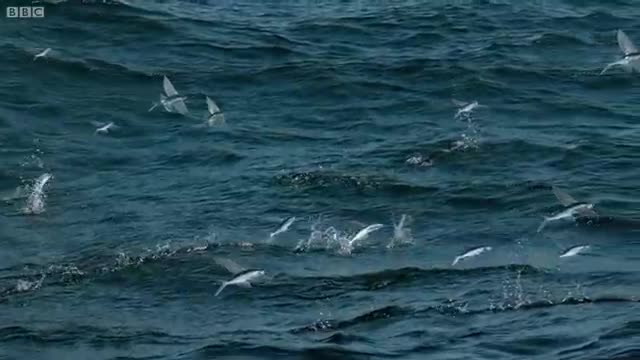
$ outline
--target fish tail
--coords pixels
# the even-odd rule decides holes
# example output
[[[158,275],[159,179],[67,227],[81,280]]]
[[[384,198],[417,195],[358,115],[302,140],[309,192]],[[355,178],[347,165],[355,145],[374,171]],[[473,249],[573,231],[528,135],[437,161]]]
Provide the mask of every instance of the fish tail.
[[[544,219],[540,225],[539,226],[537,230],[538,233],[542,231],[545,226],[546,226],[549,221],[549,218],[547,217],[543,217]]]
[[[214,296],[218,296],[224,289],[229,283],[225,281],[223,281],[221,285],[216,292]]]
[[[624,64],[624,60],[620,60],[613,62],[606,65],[604,69],[601,71],[600,75],[602,75],[610,69],[615,66],[619,66]]]
[[[404,227],[406,219],[406,214],[402,214],[400,220],[398,224],[397,224],[399,229],[402,229]]]

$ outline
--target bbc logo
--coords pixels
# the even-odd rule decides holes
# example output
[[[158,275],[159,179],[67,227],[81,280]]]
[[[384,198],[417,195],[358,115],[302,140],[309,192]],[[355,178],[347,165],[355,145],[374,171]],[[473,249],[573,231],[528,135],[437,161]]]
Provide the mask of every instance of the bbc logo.
[[[25,7],[6,7],[6,18],[44,18],[45,14],[44,7],[34,7],[29,6]]]

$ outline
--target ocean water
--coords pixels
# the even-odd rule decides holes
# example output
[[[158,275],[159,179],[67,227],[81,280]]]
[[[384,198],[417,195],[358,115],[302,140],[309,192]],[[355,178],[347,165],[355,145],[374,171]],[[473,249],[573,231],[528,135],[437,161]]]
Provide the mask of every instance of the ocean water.
[[[605,65],[621,57],[615,33],[619,28],[640,44],[640,9],[634,0],[456,1],[234,1],[129,1],[125,4],[78,1],[45,4],[45,19],[0,19],[0,69],[0,359],[640,359],[640,199],[638,192],[640,75],[617,68],[599,76]],[[536,232],[542,220],[564,209],[552,193],[554,185],[581,201],[593,203],[600,217],[589,222],[557,221]],[[148,108],[159,99],[164,75],[187,100],[188,115]],[[234,276],[219,263],[231,260],[245,268],[263,269],[266,274],[246,287],[230,285],[217,297],[217,287]],[[205,95],[216,101],[227,122],[207,126]],[[380,223],[385,226],[352,243],[348,242],[364,226]],[[492,249],[452,265],[456,257],[479,246]],[[484,105],[458,117],[456,101]],[[565,249],[584,244],[590,248],[579,255],[560,258]],[[269,237],[290,215],[297,218],[288,231]],[[118,127],[96,134],[96,127],[112,122]],[[2,1],[2,8],[31,2]],[[46,57],[33,57],[46,48],[52,49]]]

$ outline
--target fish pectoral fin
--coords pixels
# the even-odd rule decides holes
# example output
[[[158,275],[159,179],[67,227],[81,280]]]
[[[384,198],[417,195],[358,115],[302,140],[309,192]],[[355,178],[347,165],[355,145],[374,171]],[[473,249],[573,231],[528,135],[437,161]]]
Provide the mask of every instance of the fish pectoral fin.
[[[560,203],[564,206],[570,206],[576,203],[578,201],[566,192],[559,188],[555,186],[552,186],[552,191],[554,195]]]
[[[250,283],[248,282],[239,282],[241,283],[237,283],[237,286],[244,288],[250,288],[252,287]]]

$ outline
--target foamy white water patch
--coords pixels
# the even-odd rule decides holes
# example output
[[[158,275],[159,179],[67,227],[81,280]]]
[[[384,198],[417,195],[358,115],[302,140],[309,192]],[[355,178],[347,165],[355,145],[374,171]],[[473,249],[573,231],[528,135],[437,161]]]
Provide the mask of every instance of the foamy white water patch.
[[[39,289],[42,285],[43,282],[45,278],[45,277],[44,273],[39,280],[34,281],[22,280],[23,279],[18,280],[15,289],[18,292],[22,292],[33,291]]]
[[[426,167],[431,166],[433,165],[433,161],[427,157],[425,157],[421,154],[415,154],[406,159],[405,162],[406,164],[419,166]]]
[[[45,199],[46,201],[45,186],[53,176],[47,172],[36,179],[30,189],[30,194],[27,199],[25,206],[23,210],[25,214],[42,214],[45,210]]]

